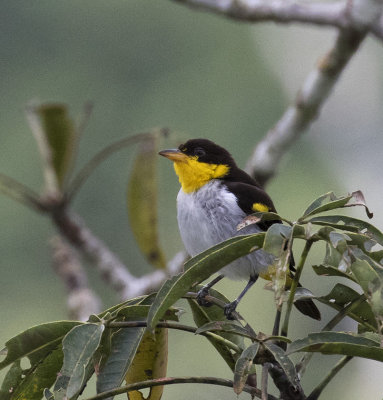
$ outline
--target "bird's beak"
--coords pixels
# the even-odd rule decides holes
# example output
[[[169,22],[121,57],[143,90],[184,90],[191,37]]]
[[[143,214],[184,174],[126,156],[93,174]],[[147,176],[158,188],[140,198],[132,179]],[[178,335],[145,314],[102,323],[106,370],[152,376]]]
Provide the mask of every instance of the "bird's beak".
[[[188,158],[188,156],[180,151],[179,149],[166,149],[168,150],[163,150],[159,152],[159,155],[163,156],[175,162],[183,162],[187,160]]]

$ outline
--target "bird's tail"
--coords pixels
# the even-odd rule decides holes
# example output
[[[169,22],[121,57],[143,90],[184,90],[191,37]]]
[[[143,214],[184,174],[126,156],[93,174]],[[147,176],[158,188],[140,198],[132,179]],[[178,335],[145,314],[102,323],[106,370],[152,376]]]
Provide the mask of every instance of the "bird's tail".
[[[295,307],[303,314],[308,316],[316,320],[321,320],[321,315],[319,310],[315,304],[311,299],[301,299],[303,300],[298,300],[294,302]]]
[[[296,300],[294,303],[295,307],[303,314],[308,316],[316,320],[321,320],[321,315],[319,310],[313,301],[314,300],[308,299],[302,299],[300,300]],[[294,265],[295,265],[294,257],[292,256],[291,255],[290,264],[290,270],[291,278],[292,280],[294,276],[293,274],[295,271]],[[299,283],[298,282],[298,287],[302,287],[303,286]],[[291,283],[287,282],[287,286],[289,287]]]

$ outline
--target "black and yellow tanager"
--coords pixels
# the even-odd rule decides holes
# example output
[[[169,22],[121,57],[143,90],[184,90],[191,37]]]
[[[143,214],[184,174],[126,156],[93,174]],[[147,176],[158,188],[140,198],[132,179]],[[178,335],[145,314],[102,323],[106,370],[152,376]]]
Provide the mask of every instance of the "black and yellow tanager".
[[[180,234],[185,247],[190,256],[194,256],[211,247],[235,235],[260,232],[266,230],[270,224],[281,221],[269,221],[265,223],[249,225],[238,233],[237,227],[246,216],[256,212],[276,212],[273,202],[263,188],[251,177],[237,166],[230,153],[222,147],[207,139],[191,139],[177,149],[162,150],[159,154],[173,161],[175,171],[178,176],[181,186],[177,199],[177,215]],[[259,276],[267,279],[271,278],[269,268],[275,261],[274,257],[263,250],[259,249],[232,262],[220,270],[220,275],[202,289],[198,294],[198,302],[202,305],[208,305],[204,298],[212,286],[224,277],[247,280],[246,287],[234,301],[226,305],[224,310],[227,318],[232,319],[236,307],[249,288],[255,283]],[[320,319],[320,313],[311,299],[297,300],[294,305],[303,313],[315,319]],[[290,265],[291,275],[293,272],[293,265]]]

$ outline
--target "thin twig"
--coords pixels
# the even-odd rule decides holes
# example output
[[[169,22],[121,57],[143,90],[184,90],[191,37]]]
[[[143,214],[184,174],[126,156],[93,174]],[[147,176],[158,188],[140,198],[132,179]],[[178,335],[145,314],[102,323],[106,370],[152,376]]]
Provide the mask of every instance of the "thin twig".
[[[151,387],[175,384],[187,383],[208,384],[228,387],[233,388],[233,381],[225,379],[213,377],[166,377],[157,379],[144,381],[128,385],[101,393],[95,396],[88,398],[84,400],[101,400],[121,394],[146,388]],[[245,385],[243,391],[259,398],[261,398],[261,390]],[[277,400],[273,395],[269,395],[267,400]]]
[[[311,240],[307,240],[304,249],[303,249],[299,263],[297,266],[295,274],[291,284],[290,291],[287,303],[285,316],[283,324],[281,331],[281,335],[287,337],[288,333],[288,328],[290,317],[291,312],[294,301],[295,293],[304,265],[313,242]]]
[[[317,117],[323,104],[330,94],[338,79],[348,62],[355,53],[365,36],[364,32],[345,30],[347,31],[340,31],[334,46],[330,52],[328,52],[318,65],[316,69],[311,72],[304,83],[296,99],[295,104],[289,107],[282,117],[257,146],[247,164],[246,170],[251,174],[263,185],[274,175],[281,158],[295,141],[301,136]]]
[[[39,198],[39,195],[31,189],[23,184],[8,176],[0,173],[0,192],[30,208],[36,211],[40,212],[44,211],[44,207],[42,203]]]
[[[240,353],[244,350],[242,349],[234,343],[226,339],[219,335],[207,331],[205,332],[201,332],[199,335],[209,337],[215,340],[228,347],[232,350],[238,353]],[[156,328],[166,328],[180,330],[196,334],[197,328],[169,321],[167,322],[161,322],[157,323]],[[110,322],[107,326],[111,328],[122,328],[143,327],[147,327],[147,321],[117,321],[113,322]]]
[[[330,371],[320,383],[311,393],[307,398],[307,400],[317,400],[321,394],[324,389],[328,384],[335,376],[353,357],[351,356],[343,356]]]
[[[92,265],[98,269],[101,276],[119,295],[122,300],[145,294],[155,290],[168,278],[168,270],[156,270],[141,277],[136,277],[131,274],[125,264],[97,237],[83,224],[79,216],[64,209],[59,208],[52,212],[52,219],[58,228],[60,232],[79,252],[90,260]],[[183,266],[184,252],[179,252],[175,257],[176,262],[169,261],[173,273],[181,270]]]
[[[95,169],[99,165],[105,160],[112,154],[127,147],[137,143],[149,137],[153,136],[154,132],[144,132],[117,141],[109,145],[103,149],[94,156],[85,164],[72,181],[69,185],[65,195],[66,202],[69,203],[80,188]],[[157,132],[162,135],[166,135],[169,131],[166,129],[161,129]]]

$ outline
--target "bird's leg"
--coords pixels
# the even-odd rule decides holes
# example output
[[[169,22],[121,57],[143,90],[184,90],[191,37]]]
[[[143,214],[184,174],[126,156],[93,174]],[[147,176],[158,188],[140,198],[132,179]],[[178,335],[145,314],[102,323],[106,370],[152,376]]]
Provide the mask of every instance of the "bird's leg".
[[[224,313],[227,319],[232,320],[236,319],[235,318],[234,313],[238,304],[243,297],[253,284],[257,281],[258,277],[259,276],[251,276],[246,286],[242,292],[240,294],[234,301],[229,303],[225,305],[224,309]]]
[[[221,274],[204,286],[198,291],[196,301],[197,299],[198,304],[205,307],[209,307],[213,305],[212,304],[204,298],[208,295],[209,295],[209,289],[225,277]]]

